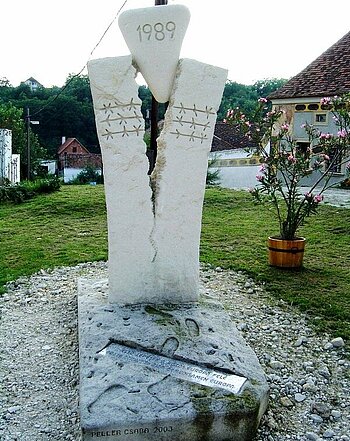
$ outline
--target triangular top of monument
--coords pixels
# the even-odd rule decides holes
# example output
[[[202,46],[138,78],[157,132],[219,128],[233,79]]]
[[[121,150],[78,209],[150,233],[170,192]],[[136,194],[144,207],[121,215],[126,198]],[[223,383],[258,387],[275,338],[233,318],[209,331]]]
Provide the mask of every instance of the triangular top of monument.
[[[179,58],[182,42],[186,32],[190,18],[190,11],[185,5],[163,5],[137,9],[128,10],[122,13],[119,18],[119,26],[130,51],[137,66],[147,83],[152,93],[158,102],[164,103],[168,101],[171,93]]]
[[[335,96],[350,91],[350,32],[349,32],[323,53],[302,71],[291,79],[282,87],[268,96],[271,99],[312,97]]]

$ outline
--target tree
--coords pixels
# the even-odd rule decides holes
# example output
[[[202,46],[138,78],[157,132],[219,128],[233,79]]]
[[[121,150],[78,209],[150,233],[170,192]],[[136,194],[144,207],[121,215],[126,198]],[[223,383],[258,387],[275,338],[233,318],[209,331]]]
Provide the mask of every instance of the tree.
[[[222,101],[218,113],[218,119],[221,120],[225,118],[228,109],[230,109],[238,107],[243,110],[248,114],[255,108],[256,98],[256,93],[251,86],[248,86],[231,81],[227,81],[224,89]]]
[[[276,90],[282,87],[287,81],[286,79],[270,78],[272,79],[265,79],[257,81],[253,84],[252,88],[255,92],[256,90],[257,98],[266,97]]]
[[[92,99],[89,79],[87,75],[82,75],[78,76],[74,74],[69,74],[66,80],[63,93],[66,95],[74,97],[80,102],[92,103]]]
[[[275,79],[268,79],[260,80],[251,85],[244,85],[231,81],[227,81],[224,89],[222,101],[218,113],[218,119],[221,120],[225,118],[228,110],[233,109],[238,107],[246,115],[250,116],[254,113],[257,99],[261,97],[265,97],[285,84],[286,80],[273,78]]]
[[[6,77],[1,77],[0,80],[0,87],[12,87],[12,86],[9,81]]]

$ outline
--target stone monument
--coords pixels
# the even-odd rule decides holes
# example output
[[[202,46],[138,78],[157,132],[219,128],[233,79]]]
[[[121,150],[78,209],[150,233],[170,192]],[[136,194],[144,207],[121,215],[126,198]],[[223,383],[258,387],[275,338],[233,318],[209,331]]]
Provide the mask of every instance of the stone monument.
[[[12,131],[8,129],[0,129],[0,185],[6,180],[7,180],[14,184],[20,182],[20,154],[12,154]]]
[[[245,343],[221,306],[211,299],[199,298],[199,245],[207,163],[218,109],[227,75],[226,70],[189,59],[178,59],[182,42],[189,20],[189,10],[180,4],[125,11],[120,17],[119,25],[131,52],[130,56],[93,60],[88,66],[97,127],[103,158],[108,221],[109,269],[108,281],[80,280],[79,286],[80,405],[83,440],[101,437],[107,440],[172,440],[247,441],[252,439],[267,404],[268,386],[255,354]],[[135,76],[138,70],[143,74],[154,96],[161,102],[169,101],[163,129],[157,141],[158,151],[156,166],[150,177],[147,173],[149,168],[144,140],[144,124]]]
[[[11,130],[5,129],[0,129],[0,184],[6,179],[11,180],[11,172],[12,150],[12,134]]]

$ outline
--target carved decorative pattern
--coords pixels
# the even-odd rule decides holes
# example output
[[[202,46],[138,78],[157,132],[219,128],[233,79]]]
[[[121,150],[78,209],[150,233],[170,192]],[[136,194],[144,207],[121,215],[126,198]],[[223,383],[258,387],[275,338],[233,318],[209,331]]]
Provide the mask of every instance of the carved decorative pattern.
[[[183,116],[177,116],[175,121],[173,122],[177,122],[182,126],[184,126],[186,124],[190,124],[190,128],[196,129],[198,127],[203,127],[203,131],[204,131],[208,128],[210,128],[210,122],[208,121],[207,123],[203,124],[202,124],[194,119],[192,116],[191,121],[187,121],[183,119]]]
[[[174,106],[174,109],[179,109],[179,114],[184,114],[188,113],[185,111],[189,111],[194,113],[197,118],[198,114],[202,114],[202,113],[206,114],[208,120],[210,115],[215,115],[216,113],[212,107],[206,106],[205,109],[197,109],[196,105],[195,104],[191,107],[187,107],[181,102],[179,106]]]
[[[169,132],[172,134],[176,135],[176,139],[177,138],[181,137],[179,136],[188,137],[190,141],[195,141],[195,139],[200,139],[202,144],[204,140],[208,139],[207,135],[206,135],[202,133],[200,135],[196,135],[194,130],[192,133],[183,133],[176,129],[175,132]]]
[[[122,115],[122,114],[118,112],[117,114],[118,116],[114,118],[111,118],[111,115],[108,115],[106,119],[100,122],[103,123],[107,123],[109,127],[111,126],[111,122],[118,121],[119,121],[119,124],[123,124],[125,125],[127,124],[127,120],[136,118],[141,124],[142,120],[142,116],[138,115],[136,111],[134,111],[134,115],[128,116]]]
[[[141,104],[135,103],[133,98],[132,97],[129,103],[124,103],[117,101],[119,100],[114,101],[114,103],[103,104],[103,107],[97,110],[102,110],[107,114],[108,112],[113,113],[113,109],[122,108],[126,108],[130,111],[133,110],[137,110],[138,107],[141,107]]]
[[[176,109],[178,114],[174,116],[173,122],[180,125],[182,129],[176,129],[170,133],[176,136],[177,140],[180,137],[188,138],[188,140],[193,142],[198,140],[202,143],[206,140],[208,140],[208,135],[205,133],[207,129],[211,129],[215,120],[216,112],[212,107],[207,106],[204,108],[198,108],[195,104],[192,106],[187,106],[181,102],[177,105],[173,105],[173,109]],[[191,129],[187,132],[186,128]]]
[[[129,103],[124,103],[120,102],[117,100],[105,104],[100,108],[98,110],[107,116],[103,120],[99,121],[101,125],[107,125],[108,128],[105,127],[102,136],[107,138],[105,140],[113,139],[115,135],[121,135],[121,137],[127,137],[131,134],[136,134],[137,137],[145,130],[142,123],[143,119],[142,115],[140,111],[141,104],[136,103],[132,97]],[[136,126],[135,122],[139,123]]]
[[[113,135],[116,135],[121,134],[123,138],[124,137],[126,136],[128,137],[130,133],[136,133],[138,137],[140,133],[140,132],[144,131],[144,130],[141,124],[140,125],[136,127],[134,124],[133,129],[127,129],[125,125],[123,128],[123,130],[113,132],[107,129],[105,129],[105,132],[107,133],[103,133],[102,136],[105,136],[107,140],[109,139],[113,139]]]

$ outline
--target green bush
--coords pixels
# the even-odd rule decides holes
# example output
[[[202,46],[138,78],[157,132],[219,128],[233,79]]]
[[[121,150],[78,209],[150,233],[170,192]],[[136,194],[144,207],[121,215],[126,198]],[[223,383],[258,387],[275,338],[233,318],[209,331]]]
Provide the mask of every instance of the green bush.
[[[55,177],[46,177],[48,178],[38,179],[34,181],[26,181],[16,184],[5,183],[4,185],[0,186],[0,203],[9,202],[17,203],[21,203],[25,201],[34,197],[39,194],[51,193],[59,190],[61,184],[59,178]]]
[[[25,181],[23,185],[30,191],[34,193],[35,194],[44,194],[51,193],[60,189],[60,185],[61,185],[59,178],[55,177],[49,177],[33,180],[35,181]]]
[[[78,185],[87,184],[91,182],[95,182],[98,184],[103,184],[103,175],[98,172],[93,166],[87,166],[78,174],[76,178],[70,181],[69,184]]]
[[[206,180],[206,185],[209,186],[216,186],[220,184],[220,171],[219,169],[215,169],[216,167],[217,159],[215,156],[214,158],[209,160],[208,162],[208,166]]]

